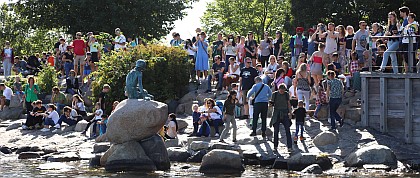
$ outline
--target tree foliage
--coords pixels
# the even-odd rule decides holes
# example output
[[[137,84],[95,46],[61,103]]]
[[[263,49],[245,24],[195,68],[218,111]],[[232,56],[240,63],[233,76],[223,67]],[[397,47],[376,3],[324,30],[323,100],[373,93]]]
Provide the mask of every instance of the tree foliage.
[[[74,34],[78,31],[108,32],[113,34],[115,28],[119,26],[126,35],[134,35],[144,37],[149,39],[154,38],[159,38],[169,32],[173,27],[173,22],[178,19],[181,19],[185,14],[183,10],[190,7],[192,0],[125,0],[121,1],[109,0],[93,1],[95,0],[19,0],[16,4],[16,12],[26,19],[33,28],[43,28],[47,29],[58,28],[65,28],[69,34]]]
[[[221,32],[239,34],[247,34],[248,31],[252,31],[261,38],[265,30],[273,31],[282,26],[284,22],[284,15],[286,11],[287,5],[285,0],[271,1],[273,0],[247,0],[243,1],[227,0],[216,0],[207,5],[207,10],[201,20],[204,23],[205,29],[208,33],[213,34]]]

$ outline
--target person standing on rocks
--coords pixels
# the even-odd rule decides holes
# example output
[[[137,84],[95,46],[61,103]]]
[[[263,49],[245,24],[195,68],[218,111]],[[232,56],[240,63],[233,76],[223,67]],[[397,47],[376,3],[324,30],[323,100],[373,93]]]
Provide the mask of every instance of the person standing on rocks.
[[[239,91],[242,95],[242,101],[244,105],[244,112],[243,119],[248,119],[249,117],[249,108],[247,94],[248,92],[252,87],[254,83],[254,78],[258,76],[258,74],[257,70],[253,67],[251,66],[252,64],[252,60],[250,57],[246,57],[245,66],[245,68],[241,69],[239,84],[240,82],[240,89]]]
[[[39,92],[39,88],[37,84],[35,84],[35,80],[32,76],[28,78],[28,84],[26,84],[24,94],[25,105],[27,110],[27,113],[29,113],[33,110],[32,103],[33,102],[38,100],[38,96],[37,95]]]
[[[261,77],[255,77],[255,83],[247,94],[247,98],[249,98],[253,95],[253,100],[252,102],[254,107],[253,114],[252,128],[253,132],[249,135],[252,136],[256,136],[256,131],[257,127],[258,119],[261,113],[262,126],[261,129],[262,133],[262,137],[265,138],[266,134],[265,135],[266,127],[266,123],[268,108],[268,102],[271,98],[272,94],[271,90],[269,86],[263,83]]]
[[[291,110],[290,97],[288,92],[287,91],[287,86],[284,84],[280,84],[277,91],[274,92],[271,99],[271,103],[274,107],[272,118],[270,122],[270,127],[274,126],[274,150],[277,150],[279,142],[279,130],[280,124],[282,124],[285,130],[286,137],[287,143],[288,151],[292,151],[292,140],[290,131],[290,127],[292,124],[290,117],[291,115]]]
[[[236,142],[236,133],[237,129],[235,117],[235,107],[238,100],[236,97],[237,93],[237,92],[233,90],[229,92],[229,94],[227,100],[225,100],[223,109],[224,113],[224,117],[223,120],[226,124],[224,129],[220,137],[220,142],[225,143],[224,139],[230,129],[230,124],[232,124],[233,130],[233,135],[232,133],[233,138],[232,142]]]
[[[336,127],[335,122],[339,121],[341,127],[344,125],[343,120],[339,114],[337,113],[337,109],[338,109],[342,101],[342,97],[344,92],[344,88],[343,84],[340,80],[336,78],[336,75],[334,71],[328,71],[327,73],[328,77],[327,96],[328,100],[329,98],[330,114],[331,130],[335,131]]]

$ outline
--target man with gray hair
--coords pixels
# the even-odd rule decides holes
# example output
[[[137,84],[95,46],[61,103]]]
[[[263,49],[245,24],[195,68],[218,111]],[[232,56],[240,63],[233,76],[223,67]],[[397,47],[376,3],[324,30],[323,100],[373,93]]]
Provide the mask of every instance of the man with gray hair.
[[[115,44],[114,49],[115,51],[119,51],[121,49],[125,49],[126,47],[126,38],[121,32],[120,28],[116,28],[115,30],[115,34],[116,36],[113,42],[114,46]]]
[[[266,122],[268,110],[268,103],[272,95],[272,94],[271,90],[269,86],[263,83],[261,77],[257,76],[254,80],[255,80],[255,84],[252,87],[247,94],[247,98],[249,98],[252,96],[251,106],[252,104],[254,108],[252,126],[253,131],[250,136],[256,136],[256,131],[257,127],[258,119],[261,113],[262,127],[261,125],[262,137],[265,138],[266,136],[265,132],[266,130]]]

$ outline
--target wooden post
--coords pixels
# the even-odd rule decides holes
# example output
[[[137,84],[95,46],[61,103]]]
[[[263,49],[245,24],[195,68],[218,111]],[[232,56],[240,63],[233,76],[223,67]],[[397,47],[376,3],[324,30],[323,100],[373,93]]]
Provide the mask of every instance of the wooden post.
[[[405,120],[405,139],[406,143],[412,143],[413,141],[413,129],[412,125],[413,119],[412,100],[412,78],[405,78]]]
[[[383,77],[381,77],[380,80],[380,121],[379,119],[380,126],[380,130],[382,133],[386,133],[388,132],[387,123],[387,87],[387,79]]]
[[[362,106],[362,114],[361,118],[362,126],[367,127],[369,126],[369,122],[368,117],[369,114],[368,107],[369,109],[368,104],[368,78],[366,76],[362,75],[361,74],[362,94],[361,102]]]

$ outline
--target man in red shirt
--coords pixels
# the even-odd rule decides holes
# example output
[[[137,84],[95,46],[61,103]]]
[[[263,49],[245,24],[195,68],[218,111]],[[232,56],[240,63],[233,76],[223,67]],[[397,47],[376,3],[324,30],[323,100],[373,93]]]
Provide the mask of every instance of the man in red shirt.
[[[85,63],[86,45],[85,41],[82,38],[82,34],[81,32],[77,32],[76,35],[76,39],[72,41],[72,46],[74,46],[74,56],[75,54],[74,61],[74,70],[76,73],[76,77],[78,73],[79,75],[80,73],[81,77],[82,79],[83,77],[84,67],[83,67]],[[79,64],[79,60],[80,62],[80,72],[79,74],[78,72]]]

